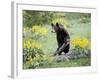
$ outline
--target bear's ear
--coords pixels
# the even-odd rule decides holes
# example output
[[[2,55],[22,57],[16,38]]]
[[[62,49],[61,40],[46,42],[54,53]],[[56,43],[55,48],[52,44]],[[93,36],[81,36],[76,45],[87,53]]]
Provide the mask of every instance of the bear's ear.
[[[51,24],[52,28],[54,25],[52,22]]]
[[[56,26],[59,26],[59,23],[57,21]]]

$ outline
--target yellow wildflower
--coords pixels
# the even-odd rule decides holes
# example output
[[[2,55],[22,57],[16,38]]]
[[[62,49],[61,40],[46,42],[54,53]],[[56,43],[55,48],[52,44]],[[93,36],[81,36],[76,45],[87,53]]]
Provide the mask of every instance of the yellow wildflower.
[[[35,49],[35,43],[33,42],[31,46],[33,50],[34,47]]]
[[[87,38],[81,39],[82,38],[77,38],[73,40],[72,39],[72,44],[75,46],[81,46],[79,47],[84,48],[88,46],[89,44],[89,42]]]
[[[33,26],[32,29],[32,33],[33,31],[36,35],[40,34],[43,35],[47,35],[46,34],[48,30],[44,27],[38,26]]]
[[[26,44],[28,49],[29,48],[31,47],[31,44],[29,40],[28,40]]]
[[[42,47],[42,45],[37,43],[35,47],[39,49],[43,48]]]
[[[44,60],[47,56],[45,55],[43,55]]]
[[[26,48],[27,46],[25,42],[23,44],[23,48]]]

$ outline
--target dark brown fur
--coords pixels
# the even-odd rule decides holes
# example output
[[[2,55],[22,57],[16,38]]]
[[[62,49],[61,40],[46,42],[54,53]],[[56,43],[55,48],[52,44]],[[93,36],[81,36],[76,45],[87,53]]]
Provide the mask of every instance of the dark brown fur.
[[[59,49],[64,43],[68,45],[59,53],[60,56],[63,51],[65,54],[69,52],[70,44],[70,40],[69,42],[70,38],[70,37],[66,29],[64,29],[63,25],[61,25],[57,23],[55,24],[57,25],[52,24],[52,26],[55,31],[57,40],[58,46],[57,50],[59,50]]]

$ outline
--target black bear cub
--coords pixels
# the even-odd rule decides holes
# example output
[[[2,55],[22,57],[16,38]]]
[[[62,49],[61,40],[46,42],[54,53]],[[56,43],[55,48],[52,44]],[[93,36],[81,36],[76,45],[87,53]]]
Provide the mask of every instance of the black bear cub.
[[[54,54],[54,56],[58,54],[59,55],[61,55],[62,52],[66,53],[65,54],[69,52],[70,46],[70,37],[66,29],[64,29],[63,25],[58,23],[54,24],[51,24],[53,30],[51,31],[55,33],[56,33],[57,43],[58,43],[58,47]]]

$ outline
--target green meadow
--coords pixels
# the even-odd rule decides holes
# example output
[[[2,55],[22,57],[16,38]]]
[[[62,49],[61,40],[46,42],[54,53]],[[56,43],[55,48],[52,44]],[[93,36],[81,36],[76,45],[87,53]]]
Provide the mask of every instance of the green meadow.
[[[23,69],[27,69],[44,68],[51,68],[68,67],[75,67],[86,66],[90,66],[91,61],[91,57],[89,56],[85,57],[81,57],[73,59],[64,60],[58,61],[54,58],[56,58],[56,56],[52,56],[53,54],[56,50],[58,46],[57,43],[56,37],[56,33],[52,33],[51,31],[52,31],[51,23],[55,23],[54,24],[57,22],[63,25],[64,25],[64,27],[68,32],[71,38],[70,44],[71,44],[70,50],[74,49],[75,51],[75,53],[82,54],[90,54],[89,51],[91,51],[91,18],[91,14],[87,13],[72,13],[64,12],[66,13],[58,12],[50,12],[30,11],[24,10],[23,13],[23,56]]]

